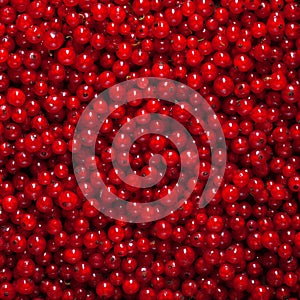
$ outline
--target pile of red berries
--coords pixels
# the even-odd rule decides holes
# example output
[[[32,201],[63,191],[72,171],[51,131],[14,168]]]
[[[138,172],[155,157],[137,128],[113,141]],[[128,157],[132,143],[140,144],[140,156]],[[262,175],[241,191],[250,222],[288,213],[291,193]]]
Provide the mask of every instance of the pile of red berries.
[[[300,68],[300,6],[298,0],[100,0],[0,0],[0,299],[12,300],[43,299],[83,300],[102,299],[181,300],[185,299],[208,300],[252,300],[285,299],[296,300],[300,298]],[[139,191],[121,182],[109,163],[112,159],[110,144],[119,128],[134,116],[158,112],[188,123],[196,141],[201,162],[198,187],[179,209],[160,221],[138,224],[131,224],[111,219],[98,211],[83,195],[76,181],[72,164],[72,152],[78,145],[72,140],[77,122],[88,103],[104,90],[124,80],[150,76],[177,80],[198,91],[213,108],[223,128],[228,150],[226,170],[221,187],[211,202],[205,208],[198,208],[197,203],[210,172],[210,147],[206,134],[191,121],[182,107],[172,108],[159,99],[136,101],[129,107],[119,107],[105,122],[96,146],[96,152],[102,177],[118,197],[128,201]],[[167,163],[166,178],[154,188],[141,191],[143,201],[151,201],[168,192],[180,171],[179,156],[161,135],[146,136],[132,145],[130,164],[137,174],[149,174],[147,165],[152,154],[164,152]],[[84,178],[87,172],[84,168],[76,171]],[[97,109],[106,109],[103,102]]]

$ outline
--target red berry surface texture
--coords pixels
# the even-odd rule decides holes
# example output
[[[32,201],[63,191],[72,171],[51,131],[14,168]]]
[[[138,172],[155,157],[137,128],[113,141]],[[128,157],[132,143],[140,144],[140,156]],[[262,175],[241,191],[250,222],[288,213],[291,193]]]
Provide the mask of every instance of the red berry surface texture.
[[[273,300],[300,300],[300,13],[299,0],[13,0],[0,0],[0,300]]]

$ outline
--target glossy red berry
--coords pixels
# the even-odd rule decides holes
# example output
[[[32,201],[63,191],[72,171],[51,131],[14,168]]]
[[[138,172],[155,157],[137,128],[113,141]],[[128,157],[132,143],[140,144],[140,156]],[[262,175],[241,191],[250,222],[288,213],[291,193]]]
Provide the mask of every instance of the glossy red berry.
[[[15,88],[9,88],[7,92],[7,100],[9,104],[14,106],[16,107],[20,107],[25,103],[26,97],[23,91],[19,89]]]
[[[50,31],[48,31],[43,34],[43,44],[46,48],[48,50],[55,50],[59,49],[62,45],[64,41],[64,37],[62,33],[52,30]]]
[[[215,79],[214,84],[214,89],[217,95],[224,97],[229,95],[233,92],[234,86],[234,84],[232,80],[229,76],[223,75],[225,76],[220,76]]]

